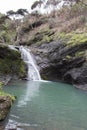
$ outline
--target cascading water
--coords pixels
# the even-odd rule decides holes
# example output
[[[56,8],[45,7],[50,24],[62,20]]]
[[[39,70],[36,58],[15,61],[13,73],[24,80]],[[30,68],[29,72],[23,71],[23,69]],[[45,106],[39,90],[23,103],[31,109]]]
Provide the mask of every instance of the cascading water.
[[[22,58],[27,65],[28,67],[28,75],[27,79],[30,80],[41,80],[41,78],[39,72],[35,63],[32,55],[31,54],[29,49],[25,48],[22,46],[20,46],[20,50]]]

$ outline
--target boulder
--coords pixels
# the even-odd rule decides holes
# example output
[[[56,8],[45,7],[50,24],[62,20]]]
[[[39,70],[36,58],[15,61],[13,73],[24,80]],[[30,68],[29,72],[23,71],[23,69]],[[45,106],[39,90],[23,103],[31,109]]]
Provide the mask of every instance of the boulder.
[[[0,96],[0,121],[5,119],[10,109],[12,103],[12,99],[8,96]]]
[[[45,43],[41,45],[35,49],[31,49],[34,55],[38,65],[40,68],[40,72],[43,79],[50,80],[60,81],[69,83],[73,84],[82,85],[87,84],[87,63],[86,56],[87,42],[73,45],[66,45],[68,44],[63,42],[65,41],[59,40],[58,41],[54,41],[49,43],[50,44]]]
[[[15,49],[10,49],[12,48],[7,45],[0,45],[0,81],[4,82],[4,84],[6,84],[12,79],[16,79],[14,78],[18,79],[22,79],[26,77],[25,63],[24,62],[21,58],[21,56],[20,52]]]

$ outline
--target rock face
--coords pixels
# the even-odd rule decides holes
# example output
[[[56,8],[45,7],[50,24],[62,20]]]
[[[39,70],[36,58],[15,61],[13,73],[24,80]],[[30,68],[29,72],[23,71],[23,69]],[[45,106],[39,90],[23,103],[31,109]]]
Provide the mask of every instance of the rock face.
[[[60,80],[65,82],[83,86],[83,85],[87,84],[87,61],[86,56],[87,42],[83,43],[80,43],[78,46],[77,44],[73,45],[66,45],[68,44],[61,40],[60,40],[46,44],[48,43],[45,43],[39,46],[39,50],[38,47],[36,49],[32,49],[32,51],[35,56],[37,63],[40,67],[40,72],[43,78],[49,80],[56,80],[56,81]]]
[[[9,48],[7,45],[0,45],[0,81],[1,81],[5,84],[10,80],[13,78],[13,79],[16,78],[22,78],[26,77],[25,64],[21,58],[21,56],[20,52]]]
[[[11,98],[8,96],[0,96],[0,121],[5,119],[8,113],[11,106],[12,102]]]

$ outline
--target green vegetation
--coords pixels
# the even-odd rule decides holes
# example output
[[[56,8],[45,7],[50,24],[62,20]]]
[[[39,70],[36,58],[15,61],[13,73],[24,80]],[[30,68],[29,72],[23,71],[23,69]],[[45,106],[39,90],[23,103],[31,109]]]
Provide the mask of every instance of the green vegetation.
[[[79,57],[83,57],[85,55],[85,51],[75,51],[77,52],[72,55],[74,56],[70,55],[66,55],[66,60],[72,60],[74,58]]]
[[[15,96],[14,96],[3,91],[3,84],[4,83],[0,82],[0,96],[7,96],[5,97],[9,96],[13,102],[15,100]]]
[[[1,92],[0,90],[0,96],[6,96],[7,98],[7,96],[11,98],[12,102],[13,101],[16,99],[15,96],[12,95],[7,93],[2,90]]]
[[[73,58],[69,55],[67,55],[66,58],[67,60],[71,60]]]
[[[33,44],[38,45],[40,45],[44,43],[48,43],[52,41],[58,40],[62,40],[65,43],[70,46],[75,46],[73,45],[78,44],[76,45],[84,43],[87,41],[86,35],[87,37],[87,15],[86,17],[87,11],[87,6],[83,6],[85,5],[80,1],[78,2],[75,0],[76,4],[72,4],[72,1],[68,0],[71,2],[72,6],[65,6],[59,10],[54,10],[49,14],[43,15],[35,13],[28,14],[27,10],[25,9],[20,9],[16,12],[12,10],[8,11],[6,16],[4,15],[2,15],[0,16],[1,22],[0,41],[1,43],[10,44],[14,44],[19,45],[20,43],[24,45],[28,45],[29,46]],[[16,15],[16,13],[24,16],[23,21],[22,23],[20,20],[12,20],[8,17],[11,16]],[[48,1],[46,2],[46,6],[49,7],[51,3],[51,6],[56,7],[57,4],[59,4],[59,2],[58,1],[54,0],[55,1]],[[40,0],[42,1],[37,1],[31,6],[35,6],[32,8],[35,8],[40,5],[41,5],[46,1],[44,1]],[[84,4],[86,2],[83,0]],[[54,4],[56,3],[54,2],[58,2],[58,3]],[[3,19],[4,21],[3,23],[2,21]]]
[[[67,45],[72,46],[83,44],[87,43],[87,33],[77,34],[73,33],[72,35],[71,33],[71,37],[67,43]],[[69,33],[69,35],[70,35],[70,34]]]
[[[75,53],[75,57],[80,57],[84,55],[85,55],[85,51],[80,51]]]
[[[54,10],[49,14],[41,14],[36,12],[32,12],[31,14],[28,13],[26,9],[19,9],[16,13],[12,10],[8,11],[6,16],[1,14],[0,15],[0,42],[2,46],[0,44],[0,74],[8,75],[9,74],[13,76],[15,75],[21,78],[25,77],[26,74],[25,69],[25,63],[21,60],[21,56],[19,52],[17,51],[11,50],[5,45],[11,44],[33,46],[37,47],[45,43],[48,44],[53,41],[55,41],[59,44],[63,44],[60,46],[65,47],[66,52],[69,48],[71,50],[67,53],[65,53],[65,57],[63,57],[67,60],[71,60],[78,57],[85,56],[86,54],[86,50],[85,46],[87,45],[87,6],[83,6],[83,5],[82,1],[79,1],[74,0],[76,4],[74,4],[69,0],[71,2],[72,6],[62,6],[64,7],[59,9],[61,10]],[[12,16],[16,16],[14,15],[19,14],[24,16],[22,20],[15,20],[17,19],[12,20],[8,17]],[[52,2],[47,0],[46,4],[48,8],[51,4],[52,7],[56,7],[58,1],[54,0]],[[30,7],[33,9],[37,7],[35,6],[41,5],[46,1],[41,0],[32,4],[33,7]],[[75,51],[71,51],[74,50],[75,48]]]
[[[39,45],[41,45],[43,43],[48,43],[52,41],[53,41],[54,37],[54,31],[52,31],[47,25],[46,27],[42,27],[44,28],[38,30],[38,32],[34,34],[30,37],[29,38],[27,44],[28,45],[34,44]]]
[[[63,33],[58,33],[55,35],[55,39],[61,40],[61,41],[67,45],[67,47],[71,47],[78,46],[82,44],[87,44],[87,33],[76,33],[75,31],[70,33],[61,32]]]
[[[19,52],[14,50],[9,49],[7,46],[5,46],[1,45],[0,48],[0,73],[3,74],[9,74],[13,76],[14,75],[15,75],[20,78],[21,76],[21,79],[24,75],[25,77],[25,66],[24,68],[25,64],[21,58],[21,56]]]

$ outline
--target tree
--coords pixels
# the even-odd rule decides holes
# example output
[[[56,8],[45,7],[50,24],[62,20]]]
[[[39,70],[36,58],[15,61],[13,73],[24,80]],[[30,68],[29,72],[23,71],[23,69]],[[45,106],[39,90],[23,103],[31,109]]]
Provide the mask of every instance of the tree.
[[[79,3],[83,3],[82,4],[87,6],[86,1],[84,0],[64,0],[64,2],[69,2],[73,3],[73,2],[77,4]]]
[[[62,1],[58,0],[47,0],[46,5],[48,6],[50,5],[55,6],[57,5]]]
[[[51,12],[52,10],[52,15],[50,16],[55,17],[56,17],[56,10],[58,6],[61,1],[62,0],[47,0],[46,4],[45,4],[44,8],[47,8],[48,10],[48,7]]]
[[[41,6],[43,3],[43,1],[41,0],[37,1],[36,1],[32,4],[31,8],[32,10],[36,8],[37,7],[41,7]]]
[[[29,13],[28,12],[27,9],[18,9],[15,13],[22,16],[26,16],[24,15]]]
[[[74,4],[78,4],[81,3],[83,5],[87,6],[86,0],[38,0],[40,1],[36,1],[32,4],[31,8],[32,10],[36,8],[37,7],[39,7],[40,8],[43,3],[45,9],[46,8],[51,8],[49,10],[54,12],[54,17],[55,15],[55,11],[58,7],[59,9],[59,4],[62,2],[63,3],[62,6],[65,5],[70,5],[70,6]]]
[[[18,9],[16,12],[12,10],[11,10],[7,12],[7,16],[14,16],[18,15],[25,16],[25,14],[29,14],[28,13],[27,9]]]
[[[78,3],[82,0],[63,0],[66,2],[74,2]]]
[[[2,24],[6,21],[4,20],[10,19],[7,15],[4,15],[0,17],[0,24]]]
[[[11,11],[6,12],[8,16],[11,16],[16,14],[13,10],[9,10]]]

